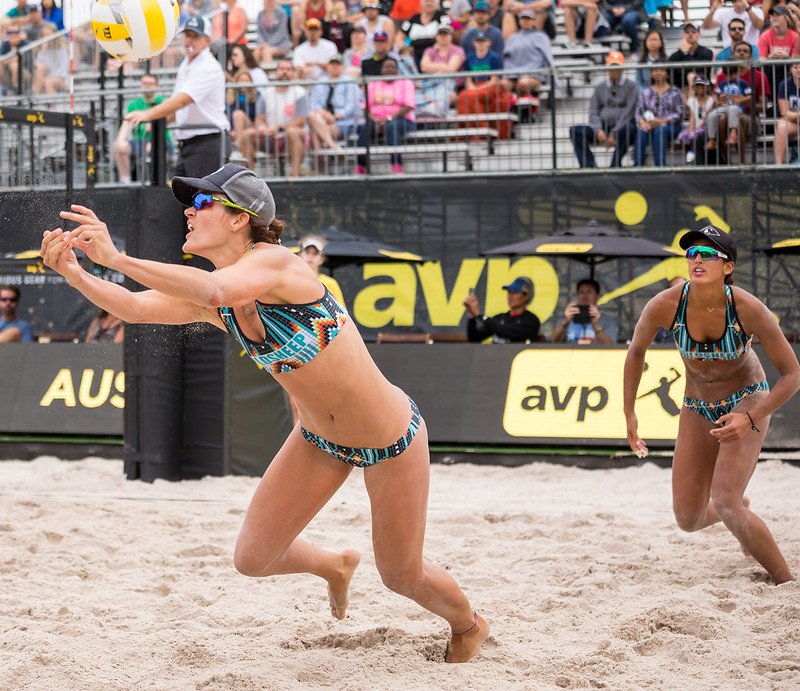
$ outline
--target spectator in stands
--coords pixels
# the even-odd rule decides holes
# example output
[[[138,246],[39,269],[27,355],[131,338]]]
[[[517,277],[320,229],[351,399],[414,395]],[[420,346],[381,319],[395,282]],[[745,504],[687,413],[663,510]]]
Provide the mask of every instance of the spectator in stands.
[[[67,41],[64,35],[49,41],[37,51],[34,68],[34,81],[33,88],[35,94],[52,94],[64,91],[68,75],[69,58]],[[55,25],[46,22],[42,27],[40,39],[51,36],[57,32]]]
[[[638,51],[638,29],[639,23],[645,20],[642,10],[642,0],[601,0],[600,8],[604,14],[612,32],[620,25],[623,33],[630,38],[630,49],[632,55]]]
[[[55,0],[41,0],[41,4],[42,16],[45,21],[54,25],[58,31],[64,30],[63,12],[62,9],[57,6]]]
[[[40,6],[36,4],[32,4],[28,6],[29,11],[28,20],[23,27],[29,41],[33,42],[39,40],[42,36],[42,30],[47,24],[43,17]]]
[[[472,73],[465,80],[465,87],[457,96],[457,111],[461,115],[492,113],[508,113],[511,105],[511,95],[501,87],[498,75],[482,76],[482,72],[502,70],[502,59],[490,48],[491,44],[488,35],[478,32],[474,37],[474,50],[467,54],[465,69]],[[485,127],[489,125],[496,129],[500,139],[510,139],[514,124],[509,120],[502,120],[480,121],[473,123],[461,123],[465,126]]]
[[[381,4],[380,0],[362,0],[361,5],[363,16],[355,25],[363,28],[365,32],[367,45],[370,52],[374,50],[373,39],[374,35],[379,32],[385,33],[388,37],[389,45],[393,44],[395,32],[395,25],[391,18],[381,13]]]
[[[490,6],[489,15],[489,23],[502,31],[504,22],[505,11],[503,7],[503,0],[488,0]]]
[[[272,63],[275,59],[285,57],[293,47],[289,27],[289,19],[285,9],[274,0],[264,0],[264,7],[257,15],[256,24],[258,39],[258,43],[253,52],[259,64]]]
[[[743,20],[736,18],[730,20],[727,26],[727,32],[729,40],[729,44],[715,56],[715,62],[718,63],[733,60],[733,45],[741,41],[745,40],[743,37],[745,33],[745,24]],[[750,43],[752,56],[758,60],[758,50],[757,43]]]
[[[99,309],[97,313],[88,326],[84,343],[123,343],[124,339],[124,324],[122,320],[103,309]]]
[[[356,133],[361,112],[361,95],[358,85],[348,76],[344,75],[343,59],[339,54],[330,59],[328,67],[329,80],[316,85],[312,92],[309,118],[312,146],[315,149],[322,147],[330,149],[338,148],[338,140],[345,139]]]
[[[18,318],[17,313],[20,297],[20,290],[17,286],[5,285],[0,285],[0,343],[21,342],[32,342],[34,337],[31,325],[26,321]]]
[[[625,61],[624,55],[619,51],[610,51],[605,59],[608,68],[608,78],[595,87],[589,103],[589,125],[578,125],[570,127],[570,136],[580,167],[597,168],[595,158],[590,148],[592,143],[615,148],[610,167],[619,167],[624,156],[630,146],[635,140],[637,132],[634,119],[639,93],[636,83],[626,78],[622,68]]]
[[[567,41],[563,47],[570,49],[579,48],[578,35],[579,29],[583,28],[583,47],[587,48],[591,46],[599,14],[599,0],[562,0],[561,5],[564,15],[564,22]]]
[[[306,36],[307,40],[295,48],[293,52],[293,63],[299,79],[309,79],[318,80],[327,75],[327,66],[331,57],[339,53],[334,43],[322,37],[322,25],[320,19],[313,17],[306,20]]]
[[[323,37],[331,41],[336,47],[338,53],[342,54],[349,44],[350,36],[352,28],[345,3],[341,0],[335,0],[332,4],[328,20],[323,23]]]
[[[736,19],[742,22],[744,26],[744,34],[733,38],[730,33],[722,32],[723,49],[731,48],[732,40],[741,40],[755,44],[759,39],[759,33],[764,25],[764,12],[762,8],[751,6],[748,0],[735,0],[728,6],[724,6],[724,0],[712,0],[709,10],[702,23],[701,28],[710,29],[717,27],[730,27],[731,20]]]
[[[652,145],[654,166],[666,166],[666,154],[667,146],[679,133],[683,119],[684,103],[680,89],[670,83],[667,69],[662,67],[652,67],[651,72],[651,86],[640,93],[635,116],[638,128],[634,150],[634,165],[638,167],[644,166],[647,154],[648,145]]]
[[[705,114],[715,107],[715,101],[709,92],[710,83],[703,75],[699,75],[694,78],[692,89],[694,94],[687,99],[686,107],[689,114],[688,127],[682,130],[676,138],[686,149],[686,162],[690,164],[697,160],[698,148],[704,144],[705,123]]]
[[[4,55],[19,49],[25,46],[29,43],[23,30],[15,25],[11,25],[5,28],[5,37],[0,46],[0,55]],[[5,89],[8,92],[16,91],[20,85],[19,76],[19,64],[18,60],[6,60],[0,63],[0,83]],[[27,78],[28,74],[27,69],[23,68],[24,71],[23,78]]]
[[[776,165],[784,165],[786,153],[790,143],[793,151],[792,158],[796,160],[797,156],[798,134],[798,123],[800,119],[800,63],[793,63],[791,67],[791,76],[779,85],[777,91],[778,106],[780,118],[775,127],[774,151]]]
[[[656,29],[649,30],[645,37],[641,54],[639,60],[639,65],[659,63],[667,63],[667,57],[665,52],[663,36],[660,31]],[[636,82],[641,92],[650,86],[651,82],[651,75],[649,69],[636,69]]]
[[[303,36],[308,40],[308,21],[314,19],[319,22],[320,32],[322,38],[325,25],[330,19],[330,15],[333,5],[333,0],[301,0],[299,10],[296,4],[291,14],[292,34],[294,45],[296,46],[300,43]],[[322,67],[323,71],[327,62],[327,57]]]
[[[582,345],[615,343],[618,335],[618,326],[615,318],[601,313],[597,306],[597,302],[601,292],[600,284],[595,279],[588,278],[578,281],[576,288],[577,294],[577,300],[568,304],[564,312],[564,320],[555,327],[552,336],[552,343],[564,342]]]
[[[238,0],[226,0],[227,10],[227,45],[225,39],[225,32],[224,13],[218,14],[213,20],[213,36],[215,48],[218,49],[224,46],[224,50],[216,50],[220,56],[225,56],[225,61],[220,57],[221,61],[226,62],[234,45],[247,45],[248,16],[244,8],[236,4]]]
[[[504,69],[527,73],[504,79],[504,88],[510,91],[515,91],[520,96],[528,96],[535,93],[541,85],[547,81],[549,77],[546,70],[553,67],[554,62],[550,40],[544,32],[536,28],[536,11],[524,7],[517,14],[520,24],[520,31],[508,37],[505,43],[503,61]]]
[[[748,63],[738,67],[737,77],[751,87],[752,98],[745,100],[741,105],[743,110],[739,116],[738,137],[738,144],[741,164],[745,163],[745,152],[747,140],[754,131],[753,117],[755,120],[755,132],[759,132],[761,125],[760,116],[772,111],[772,103],[771,99],[772,91],[769,81],[764,71],[750,67],[752,59],[752,46],[743,40],[733,45],[733,60]],[[725,78],[722,74],[718,77],[718,81]]]
[[[240,137],[241,149],[251,169],[254,168],[257,148],[268,151],[270,156],[277,160],[288,154],[290,166],[288,176],[293,177],[300,175],[305,146],[305,126],[309,111],[309,98],[305,89],[298,85],[288,83],[296,78],[291,61],[285,58],[279,61],[273,82],[262,90],[262,98],[258,100],[255,127],[247,131]]]
[[[181,30],[185,58],[179,66],[172,94],[169,98],[146,110],[138,110],[127,114],[126,118],[133,127],[145,122],[174,117],[176,127],[173,131],[178,139],[179,154],[176,171],[180,176],[201,177],[217,169],[230,153],[229,124],[226,113],[225,94],[225,75],[222,67],[210,52],[211,34],[210,21],[199,15],[192,15]]]
[[[502,57],[504,50],[504,38],[501,30],[490,23],[490,17],[491,7],[487,0],[478,0],[475,4],[471,17],[471,22],[467,29],[463,35],[460,44],[466,55],[475,50],[474,44],[475,36],[480,32],[487,36],[490,43],[490,51],[495,53],[498,57]]]
[[[382,74],[382,68],[384,60],[390,56],[389,50],[391,45],[388,38],[388,34],[379,31],[373,37],[374,52],[370,58],[361,61],[361,72],[362,76],[378,76]]]
[[[253,127],[256,116],[256,103],[261,89],[267,86],[269,80],[264,70],[259,67],[251,50],[245,45],[235,45],[231,48],[228,66],[227,82],[250,85],[246,88],[235,89],[231,88],[226,88],[226,101],[228,105],[228,115],[231,126],[231,138],[234,145],[239,146],[239,140],[242,133]]]
[[[145,159],[151,145],[151,129],[149,123],[137,125],[133,128],[128,120],[123,120],[112,146],[112,151],[116,165],[120,183],[128,184],[132,181],[131,168],[132,159],[137,180],[142,178],[141,173]],[[140,95],[128,104],[126,113],[146,110],[164,101],[164,97],[155,93],[158,87],[158,80],[155,74],[143,73],[140,79]],[[169,141],[171,135],[168,131],[167,136]]]
[[[437,0],[420,0],[420,12],[402,23],[395,40],[395,44],[398,48],[404,43],[409,43],[414,49],[415,60],[419,68],[425,50],[434,44],[438,30],[442,26],[451,26],[451,18],[438,9]]]
[[[341,305],[346,305],[339,283],[331,276],[322,272],[321,269],[325,263],[327,258],[325,252],[327,246],[327,242],[324,238],[314,235],[308,235],[301,238],[299,242],[300,250],[298,255],[312,270],[322,284],[331,292]]]
[[[216,0],[185,0],[185,11],[190,15],[199,15],[206,16],[214,10],[216,6]]]
[[[705,123],[707,140],[706,146],[707,150],[716,149],[718,133],[726,128],[728,132],[727,145],[734,145],[738,143],[739,123],[739,118],[743,110],[743,104],[751,98],[751,86],[739,77],[739,68],[734,65],[724,65],[723,70],[724,77],[718,81],[714,91],[716,107],[707,114]]]
[[[352,77],[360,77],[362,74],[362,63],[374,54],[374,48],[370,51],[366,38],[366,32],[364,28],[360,26],[354,26],[350,35],[351,47],[344,52],[343,58],[343,62],[346,74]],[[384,46],[388,47],[388,40],[386,40]],[[378,32],[383,35],[385,32]]]
[[[402,144],[406,133],[414,130],[416,100],[414,83],[408,79],[371,81],[367,85],[367,106],[366,110],[367,122],[359,127],[359,147],[366,147],[368,141],[375,142],[382,138],[387,146],[397,146]],[[398,64],[396,59],[390,56],[382,61],[382,76],[393,77],[398,74]],[[402,155],[398,153],[391,153],[392,172],[403,173]],[[359,155],[356,173],[363,174],[366,170],[366,156]]]
[[[438,29],[434,45],[425,50],[420,65],[420,72],[439,77],[422,80],[416,83],[417,91],[417,115],[423,114],[440,118],[446,116],[455,98],[456,80],[452,78],[445,78],[444,75],[455,73],[462,69],[465,57],[463,50],[458,46],[453,45],[453,30],[451,26],[443,25]]]
[[[533,298],[534,291],[531,279],[521,275],[502,288],[507,291],[508,312],[489,317],[483,314],[477,295],[471,290],[463,302],[467,313],[467,337],[470,342],[479,342],[491,337],[493,343],[530,343],[539,340],[540,321],[536,315],[529,311],[528,306]]]
[[[502,28],[503,35],[506,40],[513,34],[520,30],[521,26],[519,19],[519,14],[524,8],[535,13],[535,28],[546,33],[551,40],[556,37],[554,6],[553,0],[507,0],[504,4],[504,12]]]
[[[699,44],[700,34],[698,28],[694,23],[688,22],[683,25],[682,41],[678,48],[668,59],[669,63],[696,62],[713,62],[713,52],[708,48]],[[672,70],[671,82],[682,90],[690,86],[698,68],[676,68]]]
[[[776,5],[770,9],[769,14],[771,27],[761,34],[758,43],[758,49],[761,60],[785,60],[798,56],[798,33],[789,26],[793,16],[786,6]],[[771,85],[776,86],[789,77],[789,72],[785,66],[771,66],[767,70],[767,75]]]
[[[472,10],[472,6],[470,0],[441,0],[441,9],[450,17],[454,38],[454,42],[459,45],[469,22]]]
[[[29,9],[28,0],[16,0],[16,6],[12,7],[6,14],[2,22],[3,26],[8,27],[13,27],[22,28],[28,21]]]

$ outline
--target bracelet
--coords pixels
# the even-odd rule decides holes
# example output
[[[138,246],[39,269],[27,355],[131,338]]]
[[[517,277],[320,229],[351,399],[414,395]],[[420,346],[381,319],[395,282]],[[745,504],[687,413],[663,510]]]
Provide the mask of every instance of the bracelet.
[[[756,427],[752,418],[749,412],[745,411],[745,413],[747,416],[750,422],[751,430],[760,433],[760,430]]]

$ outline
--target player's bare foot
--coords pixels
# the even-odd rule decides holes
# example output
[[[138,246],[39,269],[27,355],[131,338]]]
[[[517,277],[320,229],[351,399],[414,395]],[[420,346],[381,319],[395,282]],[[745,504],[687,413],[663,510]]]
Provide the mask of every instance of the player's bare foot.
[[[460,633],[452,633],[450,641],[445,656],[445,662],[450,663],[461,663],[469,660],[478,654],[483,643],[489,635],[489,626],[487,621],[475,612],[474,616],[475,622],[472,627]]]
[[[349,587],[353,574],[360,562],[360,554],[352,550],[346,550],[341,553],[342,561],[342,565],[339,573],[336,578],[328,581],[328,594],[330,607],[332,616],[337,619],[342,620],[347,616],[347,609],[349,602]]]

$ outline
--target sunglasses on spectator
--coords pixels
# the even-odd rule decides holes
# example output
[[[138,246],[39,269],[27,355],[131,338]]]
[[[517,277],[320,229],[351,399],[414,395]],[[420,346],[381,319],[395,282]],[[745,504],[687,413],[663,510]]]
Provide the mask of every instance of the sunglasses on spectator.
[[[18,298],[14,297],[0,297],[0,302],[3,302],[14,303],[18,302]]]
[[[210,208],[215,201],[223,205],[246,213],[254,217],[258,217],[257,213],[229,201],[229,200],[213,196],[207,193],[197,192],[193,198],[193,206],[198,211],[203,209]]]
[[[713,248],[705,246],[691,246],[686,251],[686,258],[692,260],[699,257],[704,260],[709,260],[713,261],[720,260],[729,260],[728,256],[722,252]]]
[[[736,26],[731,26],[733,27],[729,27],[729,32],[744,32],[744,27]]]

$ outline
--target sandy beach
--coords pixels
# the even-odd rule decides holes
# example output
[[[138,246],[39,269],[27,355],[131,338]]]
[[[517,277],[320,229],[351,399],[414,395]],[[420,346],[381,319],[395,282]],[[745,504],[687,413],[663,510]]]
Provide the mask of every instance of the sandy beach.
[[[735,539],[721,525],[690,535],[676,529],[670,509],[670,471],[651,464],[615,470],[585,470],[542,463],[516,468],[433,465],[427,545],[427,558],[448,567],[493,627],[482,655],[466,665],[442,664],[447,628],[442,621],[382,587],[371,553],[368,501],[358,470],[305,532],[306,537],[330,549],[357,548],[364,556],[353,582],[349,617],[341,622],[330,618],[324,584],[310,575],[248,580],[232,567],[232,545],[257,478],[233,477],[148,484],[124,480],[121,461],[90,459],[72,463],[44,457],[32,462],[0,461],[0,689],[464,689],[650,688],[757,689],[800,689],[800,583],[771,586],[763,569],[742,554]],[[778,461],[761,462],[749,490],[753,508],[767,521],[796,575],[800,573],[800,468]]]

